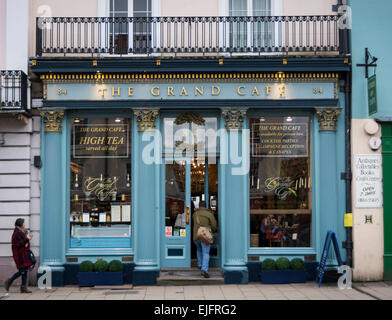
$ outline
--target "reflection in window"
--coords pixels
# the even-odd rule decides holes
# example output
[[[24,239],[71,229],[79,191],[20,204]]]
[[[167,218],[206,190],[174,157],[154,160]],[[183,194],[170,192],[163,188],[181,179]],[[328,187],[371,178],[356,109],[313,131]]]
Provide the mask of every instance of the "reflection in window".
[[[206,117],[199,120],[204,122],[202,123],[186,122],[178,121],[179,118],[164,118],[164,146],[165,152],[170,153],[187,152],[188,154],[193,152],[201,154],[209,152],[213,153],[217,152],[217,117]]]
[[[130,141],[131,123],[130,119],[88,118],[83,119],[75,118],[71,120],[71,137],[70,202],[71,247],[129,247],[131,232],[131,154]]]
[[[165,220],[165,236],[181,236],[181,230],[185,229],[186,220],[185,211],[185,162],[174,162],[176,163],[166,165],[166,184],[165,191],[166,189],[165,204],[166,209]]]
[[[251,138],[250,179],[250,230],[251,236],[250,243],[252,247],[269,247],[273,246],[286,247],[311,247],[312,188],[311,184],[310,117],[293,117],[282,117],[266,118],[262,117],[250,119]]]

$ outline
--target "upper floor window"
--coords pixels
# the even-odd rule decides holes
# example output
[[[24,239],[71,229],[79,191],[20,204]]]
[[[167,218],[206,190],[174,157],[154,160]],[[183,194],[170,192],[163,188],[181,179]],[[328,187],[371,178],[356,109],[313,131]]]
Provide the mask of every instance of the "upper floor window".
[[[152,0],[109,0],[109,16],[114,19],[111,25],[111,35],[110,37],[111,49],[114,48],[114,53],[118,54],[137,53],[145,53],[151,45],[151,22],[144,18],[150,18],[152,15]],[[130,24],[128,19],[120,19],[123,18],[127,18],[130,17],[135,17],[136,19]]]
[[[236,48],[249,47],[267,47],[271,45],[272,39],[272,32],[273,26],[271,22],[262,21],[258,20],[252,24],[247,21],[242,19],[238,19],[233,21],[231,36],[230,38],[232,47]],[[272,16],[271,0],[229,0],[229,16],[234,17],[257,16]]]

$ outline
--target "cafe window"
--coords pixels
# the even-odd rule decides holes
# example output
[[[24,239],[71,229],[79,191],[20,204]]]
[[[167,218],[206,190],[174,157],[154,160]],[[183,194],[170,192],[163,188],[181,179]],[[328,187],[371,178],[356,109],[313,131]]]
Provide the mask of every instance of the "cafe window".
[[[185,112],[176,118],[172,117],[164,117],[164,149],[166,153],[174,153],[199,154],[210,153],[212,157],[218,151],[217,126],[217,117],[200,117],[198,114],[190,112]]]
[[[251,132],[250,141],[250,173],[249,177],[250,189],[250,247],[312,247],[312,197],[311,164],[311,121],[309,117],[284,116],[286,117],[268,117],[250,118],[250,125]]]
[[[132,220],[131,209],[131,128],[131,119],[125,118],[72,118],[71,123],[70,201],[70,230],[71,248],[87,247],[120,248],[130,247],[131,241],[131,224]]]

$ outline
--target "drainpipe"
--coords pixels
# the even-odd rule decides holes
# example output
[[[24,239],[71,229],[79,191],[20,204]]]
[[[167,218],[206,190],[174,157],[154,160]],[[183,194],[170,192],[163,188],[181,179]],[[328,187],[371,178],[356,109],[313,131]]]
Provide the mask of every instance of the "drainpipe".
[[[346,155],[345,168],[345,177],[344,177],[346,184],[346,213],[352,213],[352,181],[351,158],[351,112],[352,108],[351,101],[351,71],[346,73],[345,90],[345,104],[346,108],[345,117],[345,126],[346,130],[345,141],[345,151]],[[351,267],[353,266],[353,251],[352,230],[352,226],[346,228],[346,240],[342,245],[346,250],[347,255],[346,264]]]
[[[345,172],[340,176],[345,181],[346,207],[346,213],[352,213],[352,192],[351,194],[352,182],[351,157],[351,118],[352,110],[351,99],[352,73],[350,66],[350,71],[345,74],[345,85],[344,89],[345,95],[345,128],[346,132],[345,139]],[[349,29],[339,29],[339,34],[340,44],[339,53],[347,58],[351,57],[351,44],[350,40],[351,32]],[[347,256],[346,265],[353,267],[353,251],[352,230],[352,226],[346,226],[346,241],[342,242],[342,247],[346,249]],[[332,11],[337,12],[340,6],[344,5],[342,0],[338,0],[336,4],[332,6]]]

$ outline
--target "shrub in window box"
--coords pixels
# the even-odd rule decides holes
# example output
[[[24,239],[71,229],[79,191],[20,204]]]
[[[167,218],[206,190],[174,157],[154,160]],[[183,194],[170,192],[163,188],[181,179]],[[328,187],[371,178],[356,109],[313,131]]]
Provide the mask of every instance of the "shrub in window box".
[[[303,260],[299,258],[295,258],[290,261],[291,277],[291,283],[306,283],[306,275],[305,264],[304,260]]]
[[[306,273],[304,268],[304,264],[293,258],[294,262],[289,261],[286,257],[281,257],[275,261],[271,259],[265,259],[262,264],[261,277],[261,282],[265,284],[278,284],[301,283],[306,283]]]
[[[286,284],[290,283],[290,276],[288,271],[290,264],[288,258],[280,258],[275,261],[272,259],[265,259],[262,263],[261,278],[261,282],[265,284]]]
[[[100,258],[95,264],[89,261],[81,262],[79,269],[78,278],[78,282],[80,287],[85,287],[109,285],[123,285],[123,277],[122,264],[120,261],[108,263]]]

